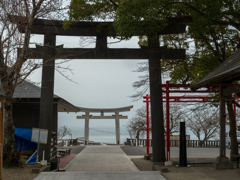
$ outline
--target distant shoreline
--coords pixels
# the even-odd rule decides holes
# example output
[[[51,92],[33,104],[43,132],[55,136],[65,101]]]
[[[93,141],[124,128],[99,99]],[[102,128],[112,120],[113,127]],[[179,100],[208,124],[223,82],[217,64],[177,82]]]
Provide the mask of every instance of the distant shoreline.
[[[88,145],[116,145],[116,143],[108,143],[100,142],[90,141],[89,140]],[[84,145],[84,140],[79,138],[75,138],[77,139],[74,139],[74,140],[78,139],[77,140],[77,145]],[[60,146],[64,146],[64,141],[63,143],[60,139],[58,142],[59,147]],[[71,139],[66,139],[68,138],[64,139],[63,138],[63,142],[64,140],[68,140],[70,146],[70,141],[69,140]],[[124,143],[123,143],[119,145],[124,145]]]

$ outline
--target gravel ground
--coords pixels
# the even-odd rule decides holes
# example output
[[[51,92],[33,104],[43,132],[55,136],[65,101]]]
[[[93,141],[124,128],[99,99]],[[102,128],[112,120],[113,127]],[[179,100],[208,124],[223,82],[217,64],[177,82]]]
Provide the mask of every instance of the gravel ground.
[[[26,166],[23,168],[9,168],[7,169],[3,168],[3,175],[2,179],[5,180],[32,180],[38,176],[40,174],[31,173],[32,169],[32,166]]]
[[[216,170],[214,169],[212,164],[208,164],[204,165],[202,164],[190,165],[190,167],[181,167],[179,168],[174,166],[168,167],[169,172],[164,173],[160,173],[168,180],[187,180],[185,179],[194,180],[239,180],[240,178],[240,170],[238,169],[236,169],[236,163],[234,163],[234,169],[218,170]]]

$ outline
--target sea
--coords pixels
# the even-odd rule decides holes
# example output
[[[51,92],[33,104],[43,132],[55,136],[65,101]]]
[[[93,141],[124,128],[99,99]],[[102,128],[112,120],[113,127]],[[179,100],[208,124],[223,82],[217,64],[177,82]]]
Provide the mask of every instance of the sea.
[[[89,128],[89,141],[91,141],[103,143],[116,144],[116,138],[115,127],[100,127],[96,128]],[[81,137],[84,138],[84,129],[82,128],[70,128],[72,135],[72,137],[73,139]],[[125,140],[128,138],[130,138],[130,136],[126,128],[120,128],[120,143],[122,144],[127,141]],[[63,139],[70,139],[71,137],[70,135],[66,135]]]
[[[115,127],[96,127],[92,128],[89,128],[89,141],[92,141],[102,143],[116,144],[116,138]],[[82,128],[69,128],[71,129],[72,137],[73,139],[78,138],[84,138],[84,129]],[[130,136],[128,132],[126,127],[120,127],[120,144],[122,144],[127,141],[125,140],[128,138],[130,138]],[[187,128],[186,129],[186,135],[190,135],[190,139],[193,140],[197,140],[196,136]],[[71,137],[69,134],[62,139],[70,139]],[[144,135],[139,138],[146,139],[146,135]],[[131,138],[136,138],[134,137],[133,137]]]

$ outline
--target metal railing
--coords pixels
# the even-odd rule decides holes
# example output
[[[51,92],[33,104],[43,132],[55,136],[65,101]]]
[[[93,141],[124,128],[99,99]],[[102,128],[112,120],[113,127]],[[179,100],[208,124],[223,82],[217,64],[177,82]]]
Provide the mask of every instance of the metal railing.
[[[211,140],[206,141],[192,140],[186,140],[186,146],[189,147],[219,147],[220,143],[219,141]],[[146,146],[146,139],[138,139],[138,141],[135,139],[128,139],[127,137],[126,144],[127,145],[134,146],[138,145],[136,146]],[[170,147],[179,147],[180,145],[180,141],[178,140],[170,140]],[[149,145],[152,146],[152,140],[150,139]],[[165,147],[166,145],[166,140],[165,142]]]

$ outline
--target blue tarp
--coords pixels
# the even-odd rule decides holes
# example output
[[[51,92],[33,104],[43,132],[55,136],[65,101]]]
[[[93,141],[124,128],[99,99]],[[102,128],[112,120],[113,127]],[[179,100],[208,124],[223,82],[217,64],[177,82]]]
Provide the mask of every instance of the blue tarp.
[[[32,129],[19,128],[15,128],[15,141],[16,147],[19,151],[26,150],[33,150],[34,153],[37,149],[37,143],[33,142],[31,142],[32,133]],[[36,153],[29,162],[30,163],[36,163]]]

